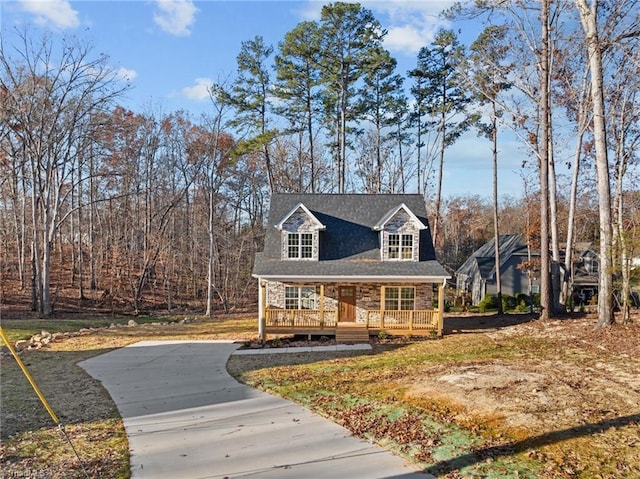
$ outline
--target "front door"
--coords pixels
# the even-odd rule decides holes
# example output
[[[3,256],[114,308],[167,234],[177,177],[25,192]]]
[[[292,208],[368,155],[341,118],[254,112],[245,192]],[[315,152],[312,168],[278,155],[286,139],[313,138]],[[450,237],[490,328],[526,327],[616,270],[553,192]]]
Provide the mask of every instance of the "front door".
[[[341,322],[355,322],[356,287],[352,286],[339,286],[339,316],[338,320]]]

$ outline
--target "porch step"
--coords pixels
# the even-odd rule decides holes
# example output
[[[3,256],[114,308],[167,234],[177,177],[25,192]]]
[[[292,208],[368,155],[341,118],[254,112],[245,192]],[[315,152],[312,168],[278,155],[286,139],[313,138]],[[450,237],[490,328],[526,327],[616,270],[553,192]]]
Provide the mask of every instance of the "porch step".
[[[340,344],[357,343],[369,343],[369,333],[367,328],[357,323],[338,323],[336,327],[336,343]]]

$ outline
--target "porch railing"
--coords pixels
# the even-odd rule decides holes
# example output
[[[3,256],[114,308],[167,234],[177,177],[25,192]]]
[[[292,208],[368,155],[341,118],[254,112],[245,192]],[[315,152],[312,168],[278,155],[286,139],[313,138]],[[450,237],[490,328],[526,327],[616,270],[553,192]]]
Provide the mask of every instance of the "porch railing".
[[[437,331],[439,328],[439,312],[435,310],[368,310],[367,315],[366,326],[371,329],[390,330],[433,330]]]
[[[337,321],[337,311],[333,310],[289,309],[265,309],[265,326],[275,328],[316,328],[320,329],[329,328],[335,328]]]
[[[362,326],[371,329],[386,330],[390,332],[394,330],[411,331],[439,331],[439,310],[367,310],[366,315],[366,323]],[[267,308],[265,312],[265,328],[314,329],[331,329],[336,327],[338,314],[337,310],[275,309]]]

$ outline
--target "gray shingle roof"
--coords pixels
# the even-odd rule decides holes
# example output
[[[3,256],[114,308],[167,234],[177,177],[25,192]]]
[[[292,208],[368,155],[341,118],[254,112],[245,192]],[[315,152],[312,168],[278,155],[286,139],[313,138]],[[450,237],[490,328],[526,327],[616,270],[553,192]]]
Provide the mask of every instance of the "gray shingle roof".
[[[258,277],[354,277],[423,277],[446,278],[451,277],[437,261],[429,228],[420,231],[420,256],[418,262],[406,261],[381,261],[379,233],[372,229],[388,212],[403,203],[414,213],[423,224],[428,226],[425,204],[421,195],[320,194],[273,194],[271,203],[265,240],[264,252],[257,254],[253,274]],[[280,232],[274,227],[299,203],[303,203],[326,228],[320,235],[320,250],[319,261],[281,260]]]
[[[465,275],[469,277],[475,276],[476,271],[480,273],[481,278],[486,279],[492,278],[495,273],[495,255],[494,240],[493,238],[486,243],[474,252],[456,271],[456,275]],[[511,234],[509,235],[500,235],[499,240],[499,248],[501,265],[507,261],[512,255],[525,255],[527,252],[527,247],[522,234]]]

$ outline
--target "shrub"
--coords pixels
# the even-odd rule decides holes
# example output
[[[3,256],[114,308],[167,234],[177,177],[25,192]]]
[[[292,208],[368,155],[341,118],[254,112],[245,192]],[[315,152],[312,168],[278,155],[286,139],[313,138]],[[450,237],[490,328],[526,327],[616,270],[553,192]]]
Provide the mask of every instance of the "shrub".
[[[516,298],[512,296],[506,295],[502,295],[503,310],[506,311],[511,311],[517,308],[518,304],[518,302]]]
[[[498,307],[497,295],[491,294],[487,294],[478,305],[480,312],[485,312],[489,310],[496,310]]]

